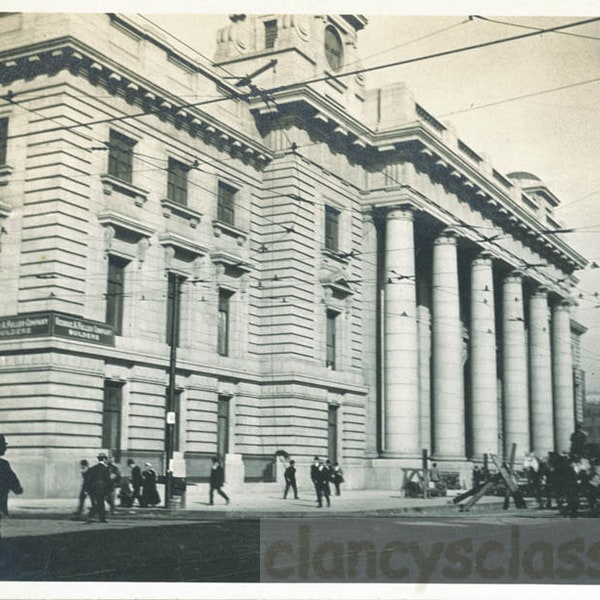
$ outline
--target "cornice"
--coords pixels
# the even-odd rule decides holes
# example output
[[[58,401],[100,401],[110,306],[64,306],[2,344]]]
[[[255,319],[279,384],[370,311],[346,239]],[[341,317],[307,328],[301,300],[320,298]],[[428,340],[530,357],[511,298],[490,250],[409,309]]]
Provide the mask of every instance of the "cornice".
[[[21,79],[30,79],[42,75],[54,75],[67,69],[74,76],[86,78],[92,85],[104,88],[109,94],[123,99],[129,104],[149,115],[154,114],[158,119],[172,124],[174,128],[185,131],[192,137],[200,138],[232,156],[261,169],[272,159],[270,151],[262,144],[245,135],[233,125],[224,122],[202,111],[200,107],[182,102],[179,97],[148,81],[145,77],[110,59],[78,39],[68,36],[51,40],[47,43],[17,48],[0,54],[0,84],[7,87]],[[231,99],[244,99],[237,89]],[[229,90],[229,84],[218,82],[219,88]],[[18,93],[13,96],[16,103],[19,99]]]
[[[519,197],[528,195],[519,191],[508,178],[497,171],[481,156],[469,147],[461,139],[456,139],[455,147],[451,147],[443,138],[447,130],[445,126],[415,103],[416,119],[405,125],[379,132],[373,131],[313,89],[306,87],[282,90],[273,94],[275,101],[267,106],[260,98],[250,99],[250,109],[259,119],[266,114],[268,120],[273,120],[273,104],[283,114],[294,114],[316,125],[323,134],[346,145],[347,150],[357,154],[365,164],[404,152],[409,154],[413,160],[426,166],[430,172],[453,182],[453,187],[478,210],[484,211],[505,230],[523,238],[526,244],[545,256],[550,256],[554,263],[561,263],[569,271],[585,267],[587,260],[554,234],[544,233],[544,226],[534,216],[514,201],[512,194],[518,191]]]

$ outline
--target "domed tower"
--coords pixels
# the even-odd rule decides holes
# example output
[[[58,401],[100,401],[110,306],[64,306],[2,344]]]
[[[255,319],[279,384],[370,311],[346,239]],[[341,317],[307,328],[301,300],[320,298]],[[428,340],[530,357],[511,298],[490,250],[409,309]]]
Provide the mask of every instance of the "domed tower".
[[[357,33],[367,25],[367,19],[359,15],[271,15],[232,15],[230,24],[218,32],[215,63],[233,75],[241,77],[251,76],[250,81],[261,90],[272,90],[283,86],[291,92],[295,88],[294,84],[312,81],[311,88],[352,111],[359,109],[364,99],[364,82],[361,74],[341,78],[343,72],[360,68],[357,50]],[[248,91],[248,87],[240,86],[241,91]]]

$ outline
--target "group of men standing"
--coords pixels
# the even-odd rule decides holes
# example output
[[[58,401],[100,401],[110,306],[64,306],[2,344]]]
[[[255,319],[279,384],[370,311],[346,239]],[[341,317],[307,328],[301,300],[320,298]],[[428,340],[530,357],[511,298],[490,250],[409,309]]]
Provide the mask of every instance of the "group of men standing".
[[[97,516],[100,522],[106,523],[106,504],[109,505],[111,514],[115,511],[115,503],[116,489],[120,489],[119,495],[122,506],[131,507],[136,499],[141,507],[160,503],[160,498],[156,489],[157,475],[151,464],[147,463],[143,472],[133,459],[129,459],[127,464],[131,471],[131,478],[123,478],[118,467],[109,458],[106,453],[102,452],[97,455],[98,463],[90,468],[87,460],[80,461],[82,480],[82,485],[79,497],[79,503],[76,514],[82,514],[86,497],[90,498],[91,506],[88,517],[88,522],[92,522],[93,518]]]
[[[324,498],[326,499],[327,507],[331,505],[330,499],[331,493],[330,483],[333,483],[335,487],[335,495],[340,496],[340,484],[344,482],[342,469],[337,462],[332,464],[330,460],[322,460],[316,456],[312,465],[310,473],[312,482],[314,486],[316,494],[318,507],[322,507]],[[286,499],[290,489],[294,492],[294,498],[299,500],[296,478],[296,469],[294,460],[290,460],[289,464],[284,473],[284,477],[286,485],[283,498]]]

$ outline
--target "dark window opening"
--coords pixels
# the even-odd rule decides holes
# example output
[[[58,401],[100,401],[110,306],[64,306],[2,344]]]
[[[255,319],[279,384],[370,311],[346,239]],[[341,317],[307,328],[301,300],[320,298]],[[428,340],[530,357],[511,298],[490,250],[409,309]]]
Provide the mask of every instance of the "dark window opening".
[[[264,21],[265,35],[265,48],[267,49],[274,48],[277,37],[277,20]]]
[[[219,396],[218,399],[217,424],[217,455],[222,458],[229,453],[229,437],[230,415],[230,396]]]
[[[106,302],[106,323],[113,327],[115,335],[122,335],[124,304],[125,271],[128,263],[127,261],[118,257],[110,255],[108,261],[108,270]]]
[[[168,178],[167,195],[168,199],[181,205],[187,206],[188,182],[188,174],[189,168],[184,164],[174,159],[169,158],[168,163]]]
[[[338,445],[338,406],[332,405],[328,405],[328,458],[334,463],[338,461],[337,451]]]
[[[7,161],[8,134],[8,123],[9,119],[7,117],[3,118],[0,118],[0,165],[5,165]]]
[[[127,183],[132,183],[133,165],[133,151],[136,141],[129,138],[111,129],[109,139],[109,151],[108,174],[121,180]]]
[[[235,198],[237,191],[237,189],[223,182],[219,182],[218,189],[217,219],[230,225],[234,225],[235,219]]]
[[[329,250],[337,252],[339,247],[339,221],[340,211],[330,206],[325,206],[325,248]]]
[[[326,367],[335,371],[336,367],[337,325],[337,321],[338,313],[334,311],[328,310],[326,316]]]
[[[218,335],[217,344],[217,351],[220,356],[229,356],[230,317],[230,306],[231,292],[224,290],[219,290],[219,298],[217,324]]]
[[[118,460],[121,448],[121,419],[122,397],[122,384],[115,382],[105,381],[104,388],[103,413],[102,420],[102,447],[108,450],[114,458]]]

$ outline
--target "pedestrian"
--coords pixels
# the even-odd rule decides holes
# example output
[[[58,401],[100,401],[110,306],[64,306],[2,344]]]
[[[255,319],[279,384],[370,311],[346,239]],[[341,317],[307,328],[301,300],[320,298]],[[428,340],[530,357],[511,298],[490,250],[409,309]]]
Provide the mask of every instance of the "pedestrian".
[[[286,469],[284,473],[284,477],[286,485],[283,498],[286,499],[290,488],[293,490],[295,499],[298,499],[298,493],[296,479],[296,474],[295,461],[290,459],[289,465]]]
[[[340,488],[340,484],[344,482],[343,471],[341,467],[338,462],[333,463],[332,475],[331,480],[334,485],[335,489],[335,496],[341,496]]]
[[[134,459],[129,458],[127,462],[128,467],[131,469],[131,480],[130,478],[132,489],[132,505],[135,500],[137,500],[139,505],[142,506],[142,500],[141,491],[143,484],[144,480],[142,474],[141,468],[135,463]]]
[[[142,473],[143,482],[142,501],[142,507],[159,505],[160,501],[160,497],[157,488],[157,473],[150,462],[146,462],[144,470]]]
[[[121,474],[118,466],[114,463],[112,459],[108,459],[108,468],[110,476],[111,484],[110,490],[107,494],[106,500],[109,505],[111,514],[115,512],[115,505],[116,489],[120,487],[121,481]]]
[[[8,461],[3,458],[0,458],[0,522],[3,515],[8,517],[8,494],[11,490],[15,494],[19,495],[23,493],[23,490],[17,476],[12,470]],[[8,446],[4,435],[0,433],[0,457],[4,456]],[[1,539],[1,532],[0,534],[0,541]]]
[[[321,497],[324,497],[326,500],[328,508],[331,506],[330,499],[331,494],[330,485],[331,478],[332,474],[331,462],[327,459],[324,464],[322,461],[319,467],[319,483],[321,491]],[[322,505],[322,501],[318,506],[321,507]]]
[[[91,506],[88,517],[88,523],[92,522],[94,516],[98,516],[100,522],[105,523],[106,519],[105,501],[112,487],[112,483],[108,466],[108,456],[104,453],[99,453],[97,457],[98,463],[88,470],[85,479],[85,490],[91,501]]]
[[[210,475],[209,502],[210,506],[214,504],[214,493],[215,491],[226,500],[226,504],[230,504],[230,500],[226,493],[221,489],[225,483],[224,474],[224,470],[220,462],[218,457],[213,457]]]
[[[121,480],[119,492],[118,497],[120,501],[120,506],[125,508],[129,508],[133,506],[133,494],[128,477],[122,477]]]
[[[315,455],[313,464],[311,466],[310,476],[315,489],[317,502],[320,508],[322,504],[322,490],[320,482],[321,476],[320,472],[321,462],[319,457]]]
[[[481,470],[480,470],[479,466],[475,465],[472,472],[472,488],[475,488],[479,487],[480,483],[482,483],[482,479],[483,475]]]
[[[86,459],[80,460],[80,469],[82,481],[81,487],[78,499],[78,507],[74,514],[81,515],[84,509],[85,500],[88,495],[85,489],[85,482],[87,473],[89,469],[89,463]]]
[[[587,433],[583,429],[582,423],[576,423],[575,429],[570,438],[570,458],[575,459],[585,456],[585,447],[587,440]]]

